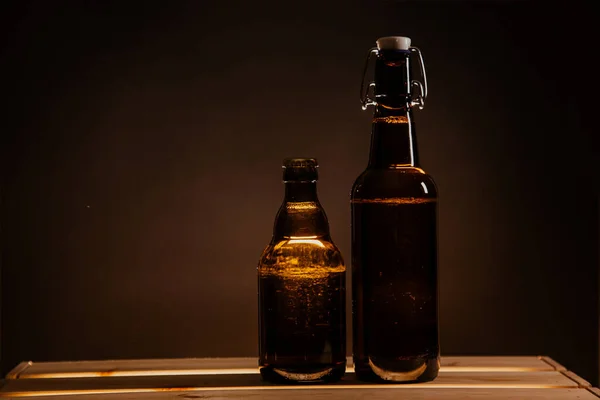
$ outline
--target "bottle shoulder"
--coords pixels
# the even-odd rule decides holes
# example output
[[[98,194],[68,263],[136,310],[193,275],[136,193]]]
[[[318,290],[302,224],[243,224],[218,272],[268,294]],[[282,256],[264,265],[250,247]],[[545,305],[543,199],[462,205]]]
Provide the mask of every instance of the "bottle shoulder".
[[[400,168],[368,168],[356,179],[352,188],[351,199],[387,198],[393,197],[432,198],[437,198],[437,187],[433,178],[422,169],[414,167],[404,167]]]
[[[263,252],[259,262],[258,269],[261,274],[274,274],[278,275],[285,274],[314,276],[317,273],[325,273],[344,272],[346,268],[340,251],[332,241],[325,238],[319,238],[311,236],[301,237],[292,236],[292,237],[272,241]]]
[[[340,253],[340,251],[331,238],[329,234],[321,236],[314,235],[298,236],[287,236],[283,237],[279,236],[274,236],[269,244],[263,252],[263,257],[298,254],[303,254],[315,252]]]
[[[318,201],[296,202],[298,201],[284,201],[277,214],[275,219],[274,230],[274,237],[281,239],[285,237],[298,236],[310,236],[326,238],[329,234],[329,224],[327,216],[324,209]]]

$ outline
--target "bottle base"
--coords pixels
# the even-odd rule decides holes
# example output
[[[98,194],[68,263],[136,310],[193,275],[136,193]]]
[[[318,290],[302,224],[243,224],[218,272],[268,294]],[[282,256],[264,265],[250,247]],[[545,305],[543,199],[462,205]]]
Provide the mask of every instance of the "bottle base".
[[[345,373],[346,367],[346,361],[330,364],[318,364],[298,366],[285,366],[269,365],[260,367],[260,373],[264,381],[275,383],[330,383],[338,381],[342,378]]]
[[[354,360],[356,378],[362,381],[377,383],[416,383],[432,381],[437,377],[440,364],[439,357],[429,358],[423,358],[422,357],[400,360],[396,359],[392,360],[379,360],[375,361],[370,358],[363,360]]]

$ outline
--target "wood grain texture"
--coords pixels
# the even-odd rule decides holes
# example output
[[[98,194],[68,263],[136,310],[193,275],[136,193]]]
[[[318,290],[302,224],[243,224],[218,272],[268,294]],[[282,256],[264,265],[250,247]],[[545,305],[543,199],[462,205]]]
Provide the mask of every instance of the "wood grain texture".
[[[300,385],[279,386],[263,382],[258,374],[244,374],[230,375],[221,374],[217,375],[183,375],[161,376],[111,377],[102,379],[94,378],[28,379],[7,380],[1,393],[39,392],[84,391],[109,391],[122,392],[143,390],[149,392],[160,390],[184,390],[188,388],[204,388],[204,390],[246,390],[250,389],[263,390],[304,390],[316,386]],[[359,389],[378,388],[403,390],[412,387],[418,387],[423,390],[431,388],[453,388],[457,389],[480,388],[579,388],[578,384],[557,371],[536,371],[534,372],[475,372],[471,373],[453,372],[442,372],[435,381],[421,384],[397,384],[377,385],[367,384],[354,379],[354,374],[347,374],[342,381],[334,384],[318,386],[332,390],[348,388]]]
[[[172,392],[167,391],[147,393],[88,394],[66,395],[59,395],[48,397],[37,396],[28,398],[39,399],[64,400],[137,400],[141,399],[156,400],[178,400],[208,398],[212,400],[249,399],[258,400],[276,400],[284,398],[288,400],[297,400],[310,398],[316,400],[327,399],[334,400],[338,399],[349,400],[390,400],[394,399],[413,400],[435,399],[444,400],[484,399],[489,400],[512,400],[535,399],[558,400],[595,400],[599,399],[592,393],[584,389],[471,389],[459,391],[452,389],[437,388],[424,391],[418,388],[408,388],[401,391],[382,389],[366,389],[358,391],[353,389],[347,389],[333,390],[316,388],[306,390],[296,391],[268,390],[270,391],[252,390],[231,391],[223,390],[207,392],[200,390],[191,390]]]
[[[143,376],[215,374],[225,369],[232,370],[227,372],[233,374],[258,373],[257,358],[190,358],[188,359],[167,359],[121,360],[62,362],[22,363],[7,375],[7,379],[62,378],[89,377],[129,376]],[[551,371],[556,370],[552,365],[535,356],[470,356],[464,357],[448,356],[441,359],[441,371],[468,372],[507,372],[530,371]],[[352,359],[348,358],[348,371],[352,372]]]
[[[6,398],[23,397],[62,399],[102,398],[119,400],[148,398],[155,399],[174,399],[197,398],[226,399],[236,398],[273,399],[281,398],[296,399],[311,397],[338,399],[379,399],[384,400],[401,397],[405,399],[524,399],[597,399],[597,395],[587,382],[549,358],[531,356],[515,357],[449,357],[443,357],[439,376],[435,381],[421,384],[371,384],[358,381],[352,372],[346,374],[343,380],[334,384],[322,385],[275,385],[261,381],[255,358],[120,360],[69,362],[22,363],[8,375],[0,392],[0,397]]]

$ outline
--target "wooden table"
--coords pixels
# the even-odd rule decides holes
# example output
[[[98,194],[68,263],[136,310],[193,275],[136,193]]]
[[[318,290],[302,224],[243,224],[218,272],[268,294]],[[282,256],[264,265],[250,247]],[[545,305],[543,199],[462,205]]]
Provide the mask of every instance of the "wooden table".
[[[204,398],[217,399],[300,399],[304,398],[325,399],[430,399],[567,399],[596,400],[600,399],[600,391],[550,358],[541,356],[497,356],[465,357],[443,356],[439,377],[433,382],[418,384],[370,384],[357,381],[350,366],[343,380],[334,384],[322,385],[306,384],[281,386],[261,382],[255,358],[170,359],[58,362],[23,362],[7,375],[0,390],[0,397],[9,398],[22,397],[91,400],[95,399],[124,400],[142,399],[173,400]]]

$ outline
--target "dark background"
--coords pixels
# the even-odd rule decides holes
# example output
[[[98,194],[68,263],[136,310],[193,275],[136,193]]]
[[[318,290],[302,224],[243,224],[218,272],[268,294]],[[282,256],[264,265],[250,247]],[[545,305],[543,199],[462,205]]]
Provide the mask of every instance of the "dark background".
[[[424,54],[431,89],[425,110],[415,113],[422,166],[436,178],[440,194],[439,274],[441,297],[441,342],[443,354],[547,354],[597,385],[598,381],[598,133],[595,128],[597,74],[591,35],[597,16],[586,3],[421,1],[307,2],[180,1],[173,2],[83,1],[4,1],[2,13],[3,120],[2,129],[2,293],[1,364],[3,374],[22,361],[160,357],[253,356],[257,353],[256,261],[271,235],[272,223],[283,194],[280,163],[285,156],[315,156],[321,161],[319,195],[329,216],[333,237],[349,263],[349,189],[367,163],[371,112],[361,112],[358,95],[364,57],[379,36],[408,35]]]

